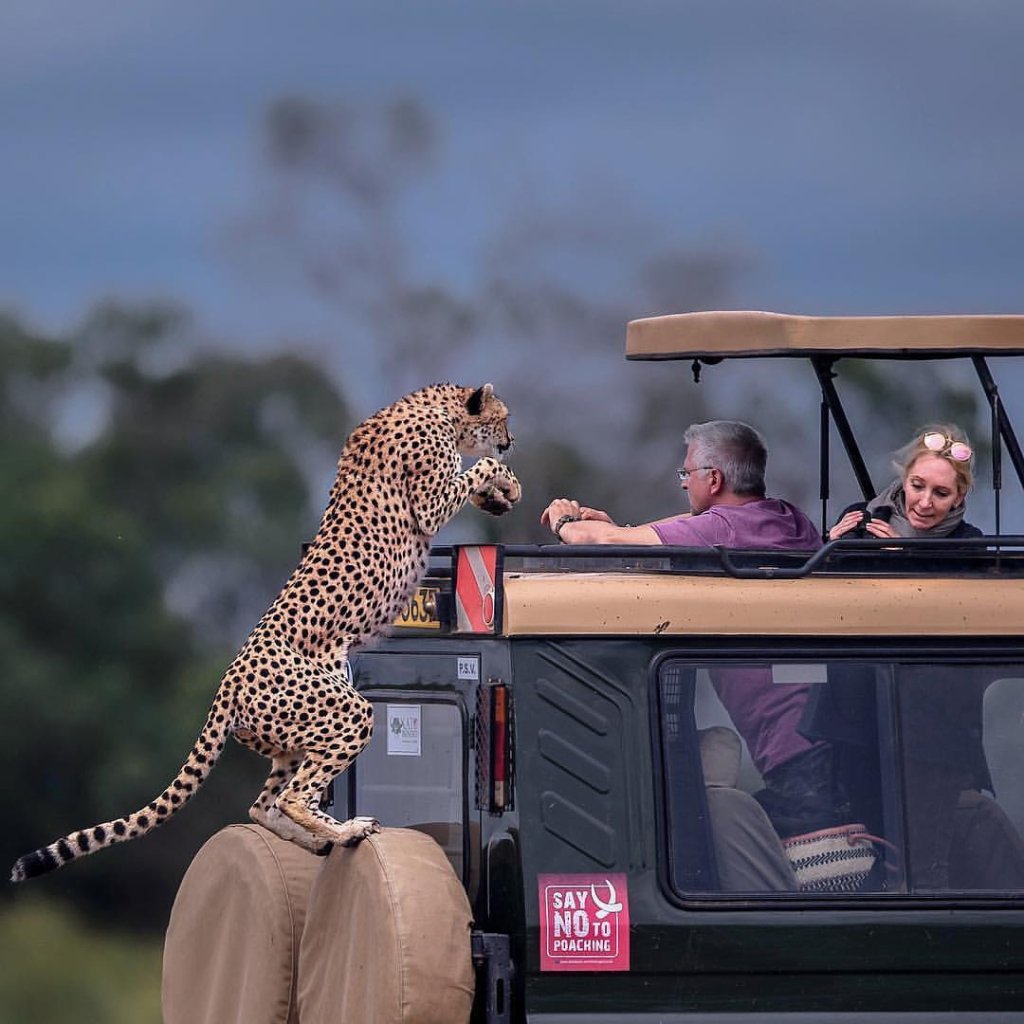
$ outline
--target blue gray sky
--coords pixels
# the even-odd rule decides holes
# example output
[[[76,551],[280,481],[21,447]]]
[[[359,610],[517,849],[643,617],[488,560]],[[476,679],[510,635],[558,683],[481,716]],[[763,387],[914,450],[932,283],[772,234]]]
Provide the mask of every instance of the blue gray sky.
[[[477,242],[526,193],[554,210],[578,202],[581,190],[610,197],[608,217],[628,213],[643,229],[622,259],[643,259],[645,246],[719,245],[744,254],[749,268],[738,288],[737,305],[813,313],[1020,311],[1024,245],[1024,59],[1024,6],[1016,0],[593,0],[277,2],[246,0],[169,4],[152,0],[6,0],[0,19],[0,239],[0,302],[46,327],[74,322],[98,296],[174,298],[191,306],[211,331],[267,344],[308,328],[314,314],[294,301],[272,302],[233,268],[223,233],[260,195],[260,120],[268,104],[284,94],[371,104],[413,95],[433,114],[444,133],[444,152],[408,209],[406,230],[423,264],[455,282],[472,274]]]

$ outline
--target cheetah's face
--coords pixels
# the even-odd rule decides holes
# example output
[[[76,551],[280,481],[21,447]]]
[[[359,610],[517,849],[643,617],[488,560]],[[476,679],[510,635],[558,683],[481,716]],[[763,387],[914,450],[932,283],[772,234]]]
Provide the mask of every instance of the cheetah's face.
[[[507,451],[515,441],[508,428],[508,408],[495,394],[490,383],[471,392],[466,402],[467,417],[459,433],[458,446],[460,454],[471,456],[496,456]]]

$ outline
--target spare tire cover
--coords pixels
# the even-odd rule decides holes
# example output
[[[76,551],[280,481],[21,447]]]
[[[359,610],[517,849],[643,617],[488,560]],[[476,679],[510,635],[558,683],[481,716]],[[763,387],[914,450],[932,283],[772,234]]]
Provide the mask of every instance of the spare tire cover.
[[[185,874],[172,908],[164,949],[162,991],[163,1024],[298,1024],[295,990],[299,945],[310,888],[324,861],[257,825],[233,825],[215,834],[200,850]]]
[[[395,828],[370,836],[354,847],[333,849],[313,887],[300,949],[298,997],[301,1024],[460,1024],[469,1020],[473,998],[473,971],[471,957],[471,912],[467,897],[443,851],[433,839],[417,831]]]

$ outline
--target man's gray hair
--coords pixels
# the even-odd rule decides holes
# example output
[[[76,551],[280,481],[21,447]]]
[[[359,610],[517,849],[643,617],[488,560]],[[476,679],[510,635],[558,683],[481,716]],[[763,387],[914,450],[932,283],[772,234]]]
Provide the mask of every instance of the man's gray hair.
[[[762,497],[765,493],[765,472],[767,460],[767,447],[763,438],[755,429],[744,423],[736,421],[710,421],[690,425],[684,434],[684,441],[693,450],[693,465],[710,466],[719,469],[729,490],[738,495]]]

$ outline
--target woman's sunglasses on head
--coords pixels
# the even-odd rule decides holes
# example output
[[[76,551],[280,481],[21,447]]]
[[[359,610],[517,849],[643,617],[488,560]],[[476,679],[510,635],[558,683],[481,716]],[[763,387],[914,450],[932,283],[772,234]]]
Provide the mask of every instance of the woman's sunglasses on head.
[[[947,455],[952,459],[959,462],[966,462],[970,460],[973,453],[971,448],[966,443],[955,440],[939,432],[928,432],[923,435],[922,442],[929,451],[943,455]]]

